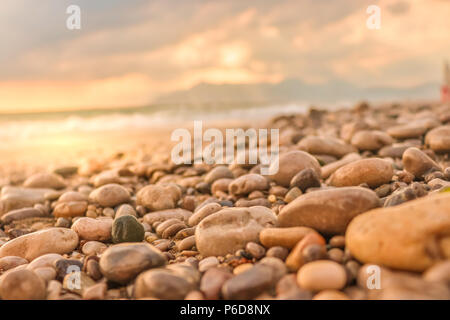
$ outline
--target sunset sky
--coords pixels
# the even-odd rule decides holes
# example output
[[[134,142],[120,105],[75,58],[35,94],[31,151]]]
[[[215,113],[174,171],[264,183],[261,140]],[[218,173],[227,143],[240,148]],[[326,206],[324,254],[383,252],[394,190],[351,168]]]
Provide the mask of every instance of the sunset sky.
[[[63,110],[81,108],[146,105],[163,93],[189,88],[201,82],[218,83],[240,83],[277,82],[290,78],[297,78],[310,83],[320,83],[338,79],[364,86],[411,86],[429,82],[440,82],[443,59],[450,58],[450,0],[165,0],[68,0],[2,0],[0,6],[0,112]],[[67,30],[66,25],[66,8],[73,3],[81,7],[81,30]],[[369,5],[381,6],[381,30],[369,30],[366,26],[367,15],[366,10]]]

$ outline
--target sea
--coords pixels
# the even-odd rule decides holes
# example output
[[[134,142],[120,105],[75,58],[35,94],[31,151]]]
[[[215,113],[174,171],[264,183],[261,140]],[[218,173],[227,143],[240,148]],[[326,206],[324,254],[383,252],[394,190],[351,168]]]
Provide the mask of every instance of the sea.
[[[257,121],[284,114],[306,113],[310,105],[306,104],[293,103],[291,104],[269,105],[229,105],[211,104],[199,106],[186,105],[168,106],[159,105],[140,107],[78,110],[74,111],[16,113],[0,114],[0,142],[25,139],[39,135],[43,135],[82,132],[111,131],[125,131],[129,129],[150,129],[179,126],[196,120],[200,120],[209,123],[228,121]],[[340,103],[341,108],[347,104]],[[332,108],[332,106],[324,106],[324,108]]]

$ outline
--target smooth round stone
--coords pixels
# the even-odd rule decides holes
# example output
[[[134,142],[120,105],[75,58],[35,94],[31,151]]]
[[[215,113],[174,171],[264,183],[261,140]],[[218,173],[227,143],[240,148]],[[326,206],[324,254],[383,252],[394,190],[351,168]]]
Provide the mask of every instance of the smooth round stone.
[[[2,258],[0,258],[0,270],[5,271],[12,269],[20,265],[24,265],[28,263],[29,262],[25,259],[21,257],[11,256],[6,256]]]
[[[305,191],[309,188],[316,187],[320,187],[321,185],[320,181],[320,177],[315,170],[311,169],[312,168],[308,168],[301,171],[293,177],[290,183],[290,188],[298,187],[301,191]]]
[[[34,270],[35,274],[37,275],[43,280],[47,283],[48,282],[55,279],[56,275],[56,272],[54,268],[52,267],[41,267],[43,268],[38,268]]]
[[[374,188],[390,182],[394,174],[393,167],[391,163],[385,160],[375,158],[363,159],[348,164],[336,170],[330,178],[330,185],[337,187],[358,186],[365,183],[372,188]]]
[[[365,130],[370,128],[369,124],[364,121],[354,121],[356,122],[347,123],[342,125],[340,132],[340,136],[344,141],[349,142],[350,142],[352,138],[355,133],[361,130]]]
[[[16,269],[12,270],[9,270],[0,277],[0,295],[3,300],[42,300],[46,299],[46,291],[45,282],[37,275],[32,271],[25,269]]]
[[[181,251],[188,250],[192,249],[195,245],[195,235],[194,235],[187,237],[179,242],[177,245],[178,250]]]
[[[50,280],[48,284],[47,285],[47,300],[56,300],[60,299],[60,297],[62,289],[62,283],[56,280]]]
[[[211,194],[214,195],[218,192],[228,192],[228,188],[230,183],[233,182],[233,179],[223,178],[224,179],[219,179],[214,182],[211,187]]]
[[[433,179],[427,183],[431,188],[436,189],[440,189],[440,192],[449,192],[450,188],[450,181],[445,181],[441,179],[437,178],[436,178],[434,179]]]
[[[91,241],[106,241],[111,239],[111,232],[112,228],[113,220],[109,218],[103,218],[95,219],[87,217],[83,217],[76,220],[72,225],[71,229],[75,231],[81,239]]]
[[[219,265],[219,260],[215,257],[208,257],[206,258],[201,260],[199,263],[198,267],[200,272],[204,272],[211,268],[215,267]]]
[[[310,232],[300,241],[299,241],[291,251],[286,259],[286,267],[291,271],[296,271],[306,262],[305,259],[304,251],[308,246],[314,245],[325,246],[326,242],[322,236],[316,232]]]
[[[435,128],[428,132],[425,138],[425,144],[429,146],[433,151],[440,153],[450,152],[450,125],[442,126]]]
[[[256,264],[259,265],[265,265],[271,267],[273,272],[273,276],[272,279],[276,282],[277,282],[284,276],[288,273],[288,270],[282,259],[277,258],[275,257],[264,257]]]
[[[87,205],[88,207],[87,201],[71,201],[69,202],[62,202],[58,203],[54,209],[53,214],[56,217],[61,218],[59,217],[70,218],[80,216],[84,216],[87,210]]]
[[[59,166],[61,167],[57,167],[52,171],[55,173],[64,177],[66,177],[77,173],[78,169],[78,167],[76,166]]]
[[[204,206],[194,213],[189,219],[188,223],[190,226],[194,226],[201,222],[203,219],[212,214],[222,209],[221,205],[217,203],[209,203]]]
[[[425,125],[421,124],[409,124],[405,125],[401,125],[389,128],[386,132],[392,137],[398,139],[403,139],[418,138],[425,134],[428,129]]]
[[[142,224],[133,216],[127,215],[115,219],[112,225],[112,239],[113,243],[132,242],[139,242],[143,241],[145,232]]]
[[[3,214],[15,209],[19,209],[28,207],[32,207],[36,204],[40,203],[44,203],[46,200],[45,195],[50,192],[55,191],[47,188],[40,188],[36,189],[32,188],[25,188],[9,186],[5,186],[1,189],[0,208],[0,214]]]
[[[156,211],[170,209],[175,208],[177,201],[180,199],[181,195],[180,189],[174,184],[169,184],[165,185],[149,185],[141,189],[137,194],[137,204],[143,206],[148,209],[152,211]]]
[[[183,187],[184,188],[192,188],[199,189],[195,187],[198,186],[201,188],[205,188],[207,189],[209,188],[209,184],[205,183],[200,176],[193,176],[191,177],[187,177],[177,181],[177,184]]]
[[[83,292],[83,296],[82,296],[84,300],[104,300],[105,298],[106,293],[107,289],[107,285],[104,283],[98,283],[86,288]]]
[[[315,231],[313,229],[306,227],[299,226],[301,227],[281,228],[267,228],[263,229],[260,233],[259,239],[262,244],[267,248],[278,246],[290,249],[292,248],[308,234]]]
[[[340,158],[349,153],[356,151],[355,148],[341,140],[331,137],[327,137],[309,136],[302,139],[297,145],[300,149],[307,152],[311,154],[326,155],[336,156],[334,157]]]
[[[413,174],[417,178],[422,178],[427,173],[433,170],[436,171],[440,171],[442,170],[439,165],[435,162],[426,154],[417,148],[413,147],[407,149],[403,154],[402,158],[402,162],[405,170]]]
[[[244,207],[263,206],[269,208],[271,207],[271,203],[268,199],[262,198],[261,198],[250,200],[244,199],[242,198],[235,202],[235,207]],[[272,198],[274,197],[269,197]]]
[[[88,275],[95,280],[98,280],[102,278],[103,276],[100,269],[99,262],[95,259],[88,259],[86,264],[85,262],[85,270]]]
[[[64,193],[59,197],[58,202],[63,202],[82,201],[87,201],[88,199],[89,198],[85,195],[79,192],[73,191],[68,191]]]
[[[282,277],[278,282],[275,289],[278,297],[283,296],[284,296],[290,292],[300,290],[300,289],[297,283],[296,274],[291,273]]]
[[[46,217],[49,215],[48,214],[40,210],[33,208],[21,208],[23,209],[19,209],[11,211],[1,216],[1,220],[4,224],[8,224],[14,221],[24,219],[38,217]]]
[[[321,260],[308,263],[302,266],[297,273],[297,281],[299,286],[304,289],[316,291],[331,289],[339,290],[345,287],[347,280],[347,275],[343,266],[333,261]]]
[[[127,189],[120,185],[116,184],[107,184],[95,189],[90,193],[89,198],[93,201],[104,207],[114,207],[120,204],[130,202],[131,198],[129,193]]]
[[[450,239],[448,231],[450,230],[450,193],[442,193],[413,200],[397,206],[372,210],[358,216],[349,224],[346,234],[346,247],[355,258],[362,262],[382,265],[393,268],[414,271],[423,271],[441,260],[450,258]]]
[[[97,241],[88,241],[83,245],[82,250],[83,254],[88,255],[86,256],[93,255],[97,255],[103,253],[107,248],[107,247],[104,243]]]
[[[58,189],[62,189],[66,187],[66,183],[62,177],[56,174],[52,173],[38,173],[31,176],[27,179],[25,181],[23,185],[27,188],[41,188]]]
[[[184,278],[167,269],[155,269],[144,272],[137,277],[135,284],[135,294],[136,298],[151,298],[171,300],[179,300],[184,299],[189,292],[195,289],[195,285]]]
[[[267,179],[261,175],[257,174],[247,174],[239,177],[229,184],[228,189],[230,194],[239,195],[245,195],[257,190],[263,191],[269,189],[269,183]]]
[[[202,292],[197,290],[195,290],[190,292],[185,296],[185,300],[205,300],[204,296]]]
[[[162,236],[166,229],[174,225],[184,224],[178,219],[174,219],[176,218],[172,219],[169,219],[163,222],[162,222],[157,226],[155,231],[158,236],[162,237]]]
[[[274,268],[268,265],[261,264],[257,264],[252,267],[237,275],[225,282],[222,288],[222,295],[225,300],[243,300],[252,299],[271,287],[275,285],[278,279],[275,275],[275,271]]]
[[[127,204],[124,204],[120,205],[116,212],[114,217],[117,218],[128,215],[131,216],[137,217],[137,214],[135,210],[131,205]]]
[[[326,179],[330,176],[337,170],[342,167],[348,164],[356,161],[361,159],[361,156],[357,153],[350,153],[345,156],[341,159],[337,161],[324,165],[321,169],[321,178]]]
[[[387,157],[394,158],[402,158],[403,153],[411,146],[405,145],[392,145],[390,146],[386,146],[382,148],[378,151],[378,155],[385,158]]]
[[[220,179],[234,179],[233,173],[225,166],[217,166],[205,175],[204,180],[206,183],[211,184]]]
[[[252,257],[258,260],[264,257],[264,256],[266,252],[264,248],[260,245],[254,242],[250,242],[246,244],[245,250],[249,253],[250,253]]]
[[[162,222],[171,219],[177,219],[181,221],[187,222],[192,215],[192,212],[184,209],[178,208],[174,208],[176,209],[171,209],[158,211],[149,213],[144,216],[144,222],[150,225],[151,225],[156,222]]]
[[[283,207],[278,216],[278,221],[281,227],[286,227],[305,226],[326,234],[343,234],[351,220],[357,215],[369,210],[380,206],[380,201],[375,192],[366,188],[358,187],[345,187],[339,188],[316,191],[302,195],[287,205]]]
[[[69,219],[60,217],[61,218],[58,218],[55,224],[55,227],[57,227],[70,228],[71,224],[71,221]]]
[[[253,267],[253,264],[251,263],[244,263],[239,265],[233,269],[233,274],[236,275],[237,275],[244,272]]]
[[[216,300],[220,299],[221,289],[224,283],[229,279],[233,277],[232,273],[228,269],[224,268],[211,268],[206,271],[201,279],[200,288],[204,295],[207,300]]]
[[[195,232],[197,248],[203,256],[216,256],[225,255],[228,253],[233,253],[240,249],[243,249],[247,242],[257,242],[259,238],[259,232],[264,228],[276,225],[276,217],[270,209],[256,206],[247,208],[225,208],[203,219],[198,225]]]
[[[175,264],[171,264],[167,265],[165,269],[170,272],[185,279],[194,286],[198,288],[199,282],[200,284],[201,275],[200,271],[195,267],[187,263],[173,263]]]
[[[143,271],[152,268],[162,266],[166,264],[166,259],[163,254],[159,250],[148,244],[140,243],[124,243],[110,246],[102,255],[100,259],[100,268],[102,273],[107,279],[115,282],[124,284],[131,280]]]
[[[330,246],[334,248],[341,248],[341,249],[345,247],[345,237],[340,235],[336,235],[338,236],[333,236],[329,241]]]
[[[297,187],[293,187],[295,188],[290,189],[287,193],[284,198],[284,200],[286,203],[290,203],[291,202],[303,194],[301,190]]]
[[[435,264],[424,272],[423,276],[424,280],[434,282],[447,283],[445,284],[450,285],[450,260],[444,260],[446,261],[439,262]]]
[[[314,157],[307,153],[302,151],[291,151],[286,153],[281,154],[271,165],[269,169],[270,172],[275,172],[270,176],[271,180],[275,181],[279,185],[289,188],[290,182],[295,175],[299,172],[305,169],[310,168],[316,171],[319,176],[321,172],[320,164]],[[276,168],[279,170],[276,173]]]
[[[279,259],[283,261],[286,259],[289,253],[289,251],[287,248],[279,246],[275,246],[268,249],[266,253],[266,257],[274,257]]]
[[[78,246],[79,240],[77,233],[70,229],[62,228],[48,228],[21,236],[11,240],[4,244],[0,249],[0,257],[11,256],[18,256],[26,259],[30,261],[42,255],[49,253],[55,253],[62,254],[71,252]]]
[[[180,230],[175,233],[169,234],[169,237],[173,238],[175,240],[181,240],[179,239],[185,240],[192,236],[196,237],[195,236],[195,227],[190,227],[190,228],[185,225],[184,225],[183,229]],[[188,241],[186,241],[186,245],[190,245],[187,243],[194,243],[195,245],[195,240]],[[169,230],[164,232],[167,234],[167,232],[171,232],[173,231]],[[178,228],[176,228],[174,231],[178,230]],[[173,228],[174,227],[170,228],[173,229]]]
[[[311,244],[307,246],[302,250],[303,259],[304,263],[306,263],[317,260],[323,260],[328,258],[328,254],[326,248],[326,246],[318,244]]]
[[[336,290],[332,290],[328,289],[329,290],[325,290],[321,291],[314,296],[313,299],[314,300],[351,300],[346,294],[340,291]]]
[[[99,187],[103,185],[115,183],[120,184],[121,182],[121,178],[117,170],[107,170],[109,171],[104,171],[95,176],[92,180],[95,187]]]
[[[393,144],[393,139],[386,133],[381,131],[375,130],[363,130],[359,131],[352,137],[351,144],[360,150],[366,151],[375,151],[380,149],[385,146]]]
[[[53,267],[55,262],[63,258],[64,257],[59,254],[49,253],[50,254],[45,254],[36,258],[27,265],[27,269],[34,270],[38,268]]]

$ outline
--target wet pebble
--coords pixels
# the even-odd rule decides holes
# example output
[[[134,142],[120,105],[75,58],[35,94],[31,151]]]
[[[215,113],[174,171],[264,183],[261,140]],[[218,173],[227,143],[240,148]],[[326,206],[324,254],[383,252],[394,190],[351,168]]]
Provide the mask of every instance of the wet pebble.
[[[46,297],[46,290],[45,281],[42,279],[32,271],[25,269],[13,269],[3,274],[0,278],[0,297],[4,300],[44,300]]]
[[[144,228],[140,222],[132,215],[124,215],[116,218],[112,224],[112,239],[113,243],[132,242],[140,242],[144,240]]]
[[[347,277],[344,267],[337,263],[332,261],[320,260],[322,261],[314,261],[306,264],[297,272],[297,280],[300,287],[308,290],[317,291],[332,289],[340,290],[346,285]]]
[[[109,218],[99,218],[95,219],[86,217],[83,217],[76,220],[72,225],[71,229],[77,233],[80,239],[91,241],[107,241],[111,239],[111,232],[112,228],[113,220]]]
[[[129,202],[131,198],[129,193],[127,189],[122,186],[118,184],[106,184],[94,190],[90,193],[89,198],[93,201],[104,207],[114,207],[120,204]]]
[[[160,251],[147,244],[124,243],[111,246],[103,253],[100,259],[100,266],[102,274],[109,280],[120,283],[126,283],[131,280],[137,275],[147,269],[165,265],[166,260]]]

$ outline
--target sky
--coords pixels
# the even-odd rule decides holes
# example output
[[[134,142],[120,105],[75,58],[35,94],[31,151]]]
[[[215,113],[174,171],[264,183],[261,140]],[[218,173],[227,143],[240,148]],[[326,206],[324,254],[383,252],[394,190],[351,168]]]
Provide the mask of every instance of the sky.
[[[0,6],[0,112],[45,111],[105,107],[146,105],[161,95],[177,90],[187,89],[203,82],[219,84],[225,83],[242,84],[267,82],[274,83],[295,77],[310,84],[337,80],[365,86],[384,86],[403,87],[441,81],[443,59],[450,59],[450,0],[180,0],[2,0]],[[69,30],[65,24],[70,15],[65,12],[69,5],[78,5],[81,10],[81,30]],[[381,28],[373,30],[365,26],[369,15],[366,10],[371,4],[381,7]]]

